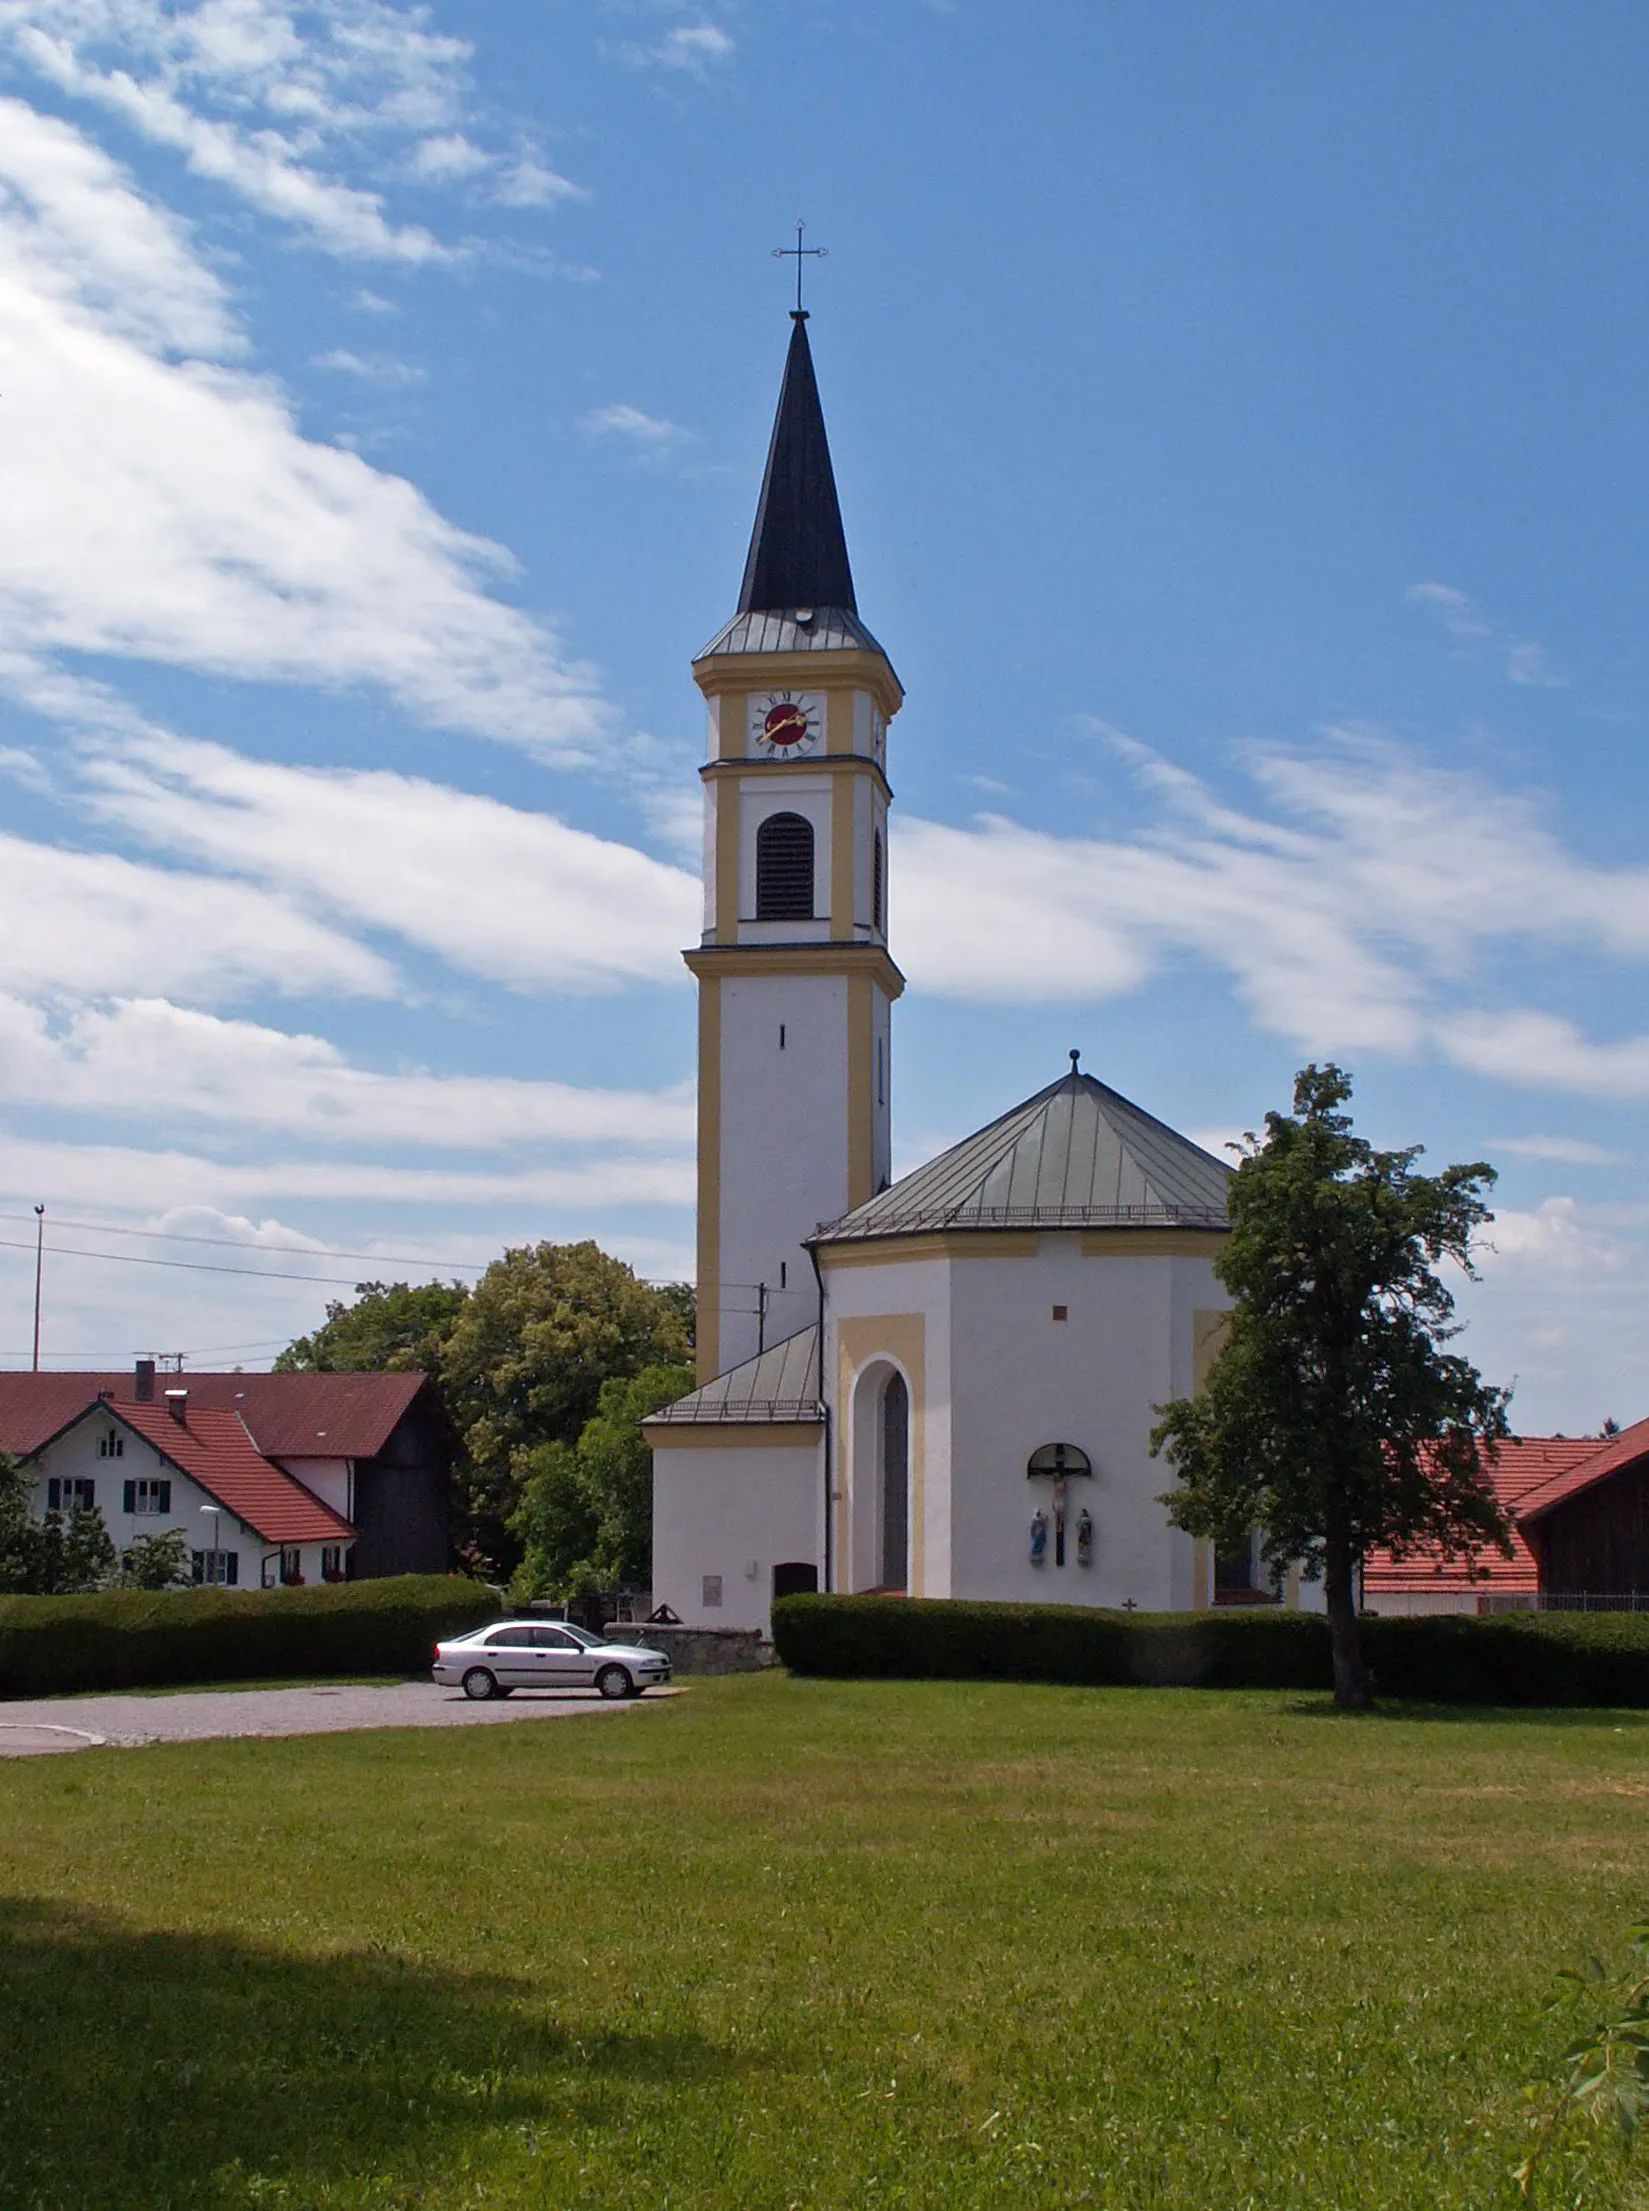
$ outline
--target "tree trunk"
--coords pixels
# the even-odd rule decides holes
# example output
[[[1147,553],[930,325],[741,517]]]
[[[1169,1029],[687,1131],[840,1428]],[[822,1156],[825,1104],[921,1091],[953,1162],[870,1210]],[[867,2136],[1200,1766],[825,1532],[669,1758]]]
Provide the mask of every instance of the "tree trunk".
[[[1339,1710],[1364,1711],[1372,1704],[1372,1685],[1363,1654],[1355,1597],[1353,1554],[1345,1540],[1331,1538],[1327,1546],[1324,1577],[1326,1602],[1330,1628],[1335,1705]]]

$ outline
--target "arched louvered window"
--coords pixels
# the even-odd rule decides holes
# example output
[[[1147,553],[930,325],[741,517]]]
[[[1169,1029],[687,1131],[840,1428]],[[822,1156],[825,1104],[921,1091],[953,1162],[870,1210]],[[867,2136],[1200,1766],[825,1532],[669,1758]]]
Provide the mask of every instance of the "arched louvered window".
[[[756,845],[756,918],[760,920],[814,919],[814,834],[811,824],[800,815],[786,812],[768,816],[758,827]]]
[[[886,934],[884,853],[882,834],[878,829],[874,834],[873,849],[872,916],[874,928],[881,934]]]

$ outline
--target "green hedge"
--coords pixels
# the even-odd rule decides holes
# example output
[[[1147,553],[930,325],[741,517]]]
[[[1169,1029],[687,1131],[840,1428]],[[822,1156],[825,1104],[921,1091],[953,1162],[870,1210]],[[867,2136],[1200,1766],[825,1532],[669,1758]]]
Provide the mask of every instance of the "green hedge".
[[[427,1674],[435,1640],[482,1624],[500,1612],[492,1590],[457,1576],[405,1576],[334,1585],[245,1592],[208,1589],[53,1597],[0,1597],[0,1696],[15,1697],[214,1681],[366,1673]]]
[[[778,1658],[796,1673],[844,1677],[996,1679],[1084,1684],[1316,1690],[1332,1686],[1328,1631],[1321,1615],[1248,1609],[1191,1614],[1135,1614],[1070,1607],[799,1594],[774,1605],[773,1632]],[[1649,1706],[1649,1614],[1528,1614],[1495,1617],[1365,1618],[1365,1647],[1379,1693],[1390,1696],[1491,1704]]]

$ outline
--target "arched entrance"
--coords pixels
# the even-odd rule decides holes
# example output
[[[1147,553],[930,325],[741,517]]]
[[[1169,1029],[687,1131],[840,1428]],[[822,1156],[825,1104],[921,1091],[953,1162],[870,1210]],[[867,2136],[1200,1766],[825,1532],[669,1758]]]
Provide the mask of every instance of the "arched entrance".
[[[776,1563],[772,1570],[773,1596],[775,1600],[788,1595],[817,1592],[819,1579],[818,1568],[813,1562],[792,1562]]]
[[[901,1590],[908,1588],[909,1566],[909,1393],[903,1375],[896,1370],[889,1375],[882,1392],[880,1430],[880,1542],[879,1581],[883,1587]]]

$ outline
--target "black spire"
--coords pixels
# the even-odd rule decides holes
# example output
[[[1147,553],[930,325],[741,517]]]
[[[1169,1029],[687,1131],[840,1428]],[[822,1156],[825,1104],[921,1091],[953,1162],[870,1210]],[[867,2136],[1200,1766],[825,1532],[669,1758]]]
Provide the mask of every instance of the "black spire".
[[[764,479],[739,601],[739,612],[775,612],[809,608],[838,608],[857,614],[855,595],[819,397],[806,330],[806,313],[792,312],[793,328]]]

